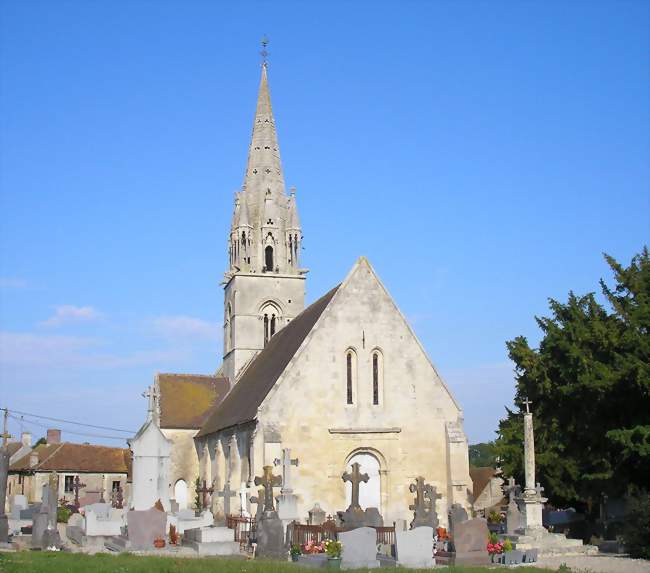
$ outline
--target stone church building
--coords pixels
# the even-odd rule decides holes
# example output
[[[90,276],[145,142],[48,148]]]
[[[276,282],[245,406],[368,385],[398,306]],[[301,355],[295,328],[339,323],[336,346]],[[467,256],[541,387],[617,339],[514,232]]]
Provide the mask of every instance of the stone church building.
[[[366,258],[359,258],[342,282],[305,308],[306,271],[300,259],[302,235],[295,190],[286,193],[265,64],[262,73],[244,183],[236,196],[228,244],[229,266],[224,279],[224,334],[223,363],[215,376],[158,374],[155,382],[161,431],[171,441],[170,494],[181,506],[191,504],[194,481],[198,475],[219,492],[227,483],[232,492],[245,488],[249,497],[258,493],[253,481],[288,448],[299,463],[292,471],[292,487],[298,499],[298,515],[304,520],[316,502],[329,514],[346,509],[349,503],[349,486],[340,477],[356,461],[371,478],[361,486],[361,506],[378,508],[386,523],[412,517],[409,485],[421,475],[443,496],[436,503],[442,525],[446,523],[447,508],[453,503],[470,506],[472,484],[469,474],[468,451],[461,408],[437,372],[418,339]],[[223,513],[223,497],[212,495],[212,512]],[[239,514],[241,496],[231,498],[231,512]],[[247,501],[244,510],[256,511]]]

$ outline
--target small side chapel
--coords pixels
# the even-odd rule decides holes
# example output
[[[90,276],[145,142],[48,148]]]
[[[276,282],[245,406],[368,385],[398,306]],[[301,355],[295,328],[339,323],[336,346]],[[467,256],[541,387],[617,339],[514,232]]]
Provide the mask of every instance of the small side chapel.
[[[196,476],[213,486],[212,507],[214,515],[223,515],[225,497],[231,513],[256,510],[249,497],[259,495],[253,479],[263,474],[263,468],[281,459],[286,448],[296,463],[291,470],[291,487],[297,499],[297,516],[304,521],[315,503],[332,515],[350,505],[350,486],[341,477],[356,462],[369,477],[358,492],[361,507],[376,507],[386,522],[412,518],[410,486],[419,475],[438,490],[437,511],[441,525],[447,525],[447,511],[453,502],[470,508],[472,484],[469,473],[468,448],[461,409],[409,325],[366,258],[360,257],[342,282],[305,309],[305,270],[300,259],[302,237],[295,188],[286,193],[267,75],[267,63],[263,65],[244,184],[235,197],[232,223],[228,239],[229,266],[224,279],[224,341],[222,366],[214,376],[163,374],[156,375],[157,417],[162,433],[171,441],[169,497],[182,507],[192,499]],[[275,475],[282,475],[282,467],[275,467]]]

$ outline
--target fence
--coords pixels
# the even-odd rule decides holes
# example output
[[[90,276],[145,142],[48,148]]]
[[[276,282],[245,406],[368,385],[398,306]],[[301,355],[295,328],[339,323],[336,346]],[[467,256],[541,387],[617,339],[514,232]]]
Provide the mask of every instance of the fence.
[[[312,542],[318,544],[327,539],[338,539],[338,534],[349,529],[336,527],[334,520],[327,521],[322,525],[307,525],[294,522],[289,526],[287,532],[288,540],[291,545],[303,545],[311,541]],[[395,527],[394,526],[382,526],[372,527],[376,530],[378,544],[394,545],[395,541]]]
[[[254,533],[256,529],[256,522],[254,517],[250,517],[233,515],[227,515],[226,522],[227,527],[234,530],[234,540],[239,543],[242,548],[250,547],[252,538],[254,537]]]

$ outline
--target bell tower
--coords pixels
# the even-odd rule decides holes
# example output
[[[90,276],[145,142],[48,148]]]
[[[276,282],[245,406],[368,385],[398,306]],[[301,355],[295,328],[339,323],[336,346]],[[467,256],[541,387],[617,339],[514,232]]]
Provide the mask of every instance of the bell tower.
[[[302,237],[294,189],[286,193],[275,124],[271,104],[266,61],[263,61],[262,71],[252,134],[243,186],[235,195],[234,210],[228,243],[229,267],[225,274],[223,374],[234,384],[243,369],[265,346],[273,335],[304,309],[306,269],[300,268],[300,252]]]

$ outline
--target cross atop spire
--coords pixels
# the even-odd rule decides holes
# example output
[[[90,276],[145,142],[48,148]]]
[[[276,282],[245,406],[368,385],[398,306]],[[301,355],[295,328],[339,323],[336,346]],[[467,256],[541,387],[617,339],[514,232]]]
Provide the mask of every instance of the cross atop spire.
[[[267,63],[268,52],[266,48],[268,47],[269,41],[268,36],[264,35],[261,41],[262,51],[261,49],[260,54],[262,57],[262,66],[266,67]]]
[[[523,406],[524,404],[526,408],[526,413],[529,414],[530,412],[529,406],[533,403],[533,402],[528,399],[528,397],[526,397],[522,402]]]

